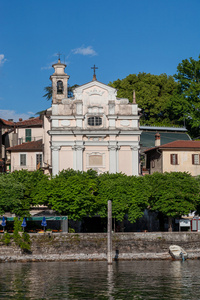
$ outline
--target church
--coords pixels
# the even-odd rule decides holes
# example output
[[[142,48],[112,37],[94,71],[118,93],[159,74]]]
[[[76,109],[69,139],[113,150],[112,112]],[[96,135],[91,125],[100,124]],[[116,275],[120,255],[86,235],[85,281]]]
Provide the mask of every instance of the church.
[[[54,71],[50,78],[52,82],[52,105],[38,118],[23,121],[21,118],[18,122],[9,122],[2,120],[3,124],[7,122],[5,126],[9,127],[5,133],[6,140],[8,140],[4,157],[6,171],[11,171],[25,169],[31,171],[42,168],[46,174],[58,175],[61,170],[71,168],[75,170],[84,171],[91,169],[96,170],[98,174],[105,172],[115,173],[120,172],[130,175],[139,175],[139,149],[141,132],[139,128],[139,114],[140,110],[135,100],[135,93],[133,93],[133,103],[130,103],[128,99],[122,98],[118,98],[116,89],[100,82],[97,80],[94,67],[94,73],[92,81],[77,87],[73,91],[73,97],[69,98],[68,93],[68,82],[69,76],[65,72],[66,65],[58,59],[57,63],[53,65]]]
[[[54,73],[50,78],[52,82],[52,106],[46,110],[43,120],[43,124],[44,136],[43,140],[44,150],[44,158],[43,165],[47,172],[51,172],[53,176],[57,175],[61,170],[70,168],[81,171],[86,171],[90,169],[94,169],[99,173],[108,172],[112,173],[121,172],[130,175],[139,175],[139,147],[141,131],[139,129],[139,109],[133,92],[133,103],[130,103],[128,99],[122,98],[117,98],[117,90],[98,81],[96,77],[94,65],[94,73],[92,81],[77,87],[74,89],[72,98],[68,98],[68,82],[69,76],[65,72],[66,65],[58,59],[57,63],[53,65]]]

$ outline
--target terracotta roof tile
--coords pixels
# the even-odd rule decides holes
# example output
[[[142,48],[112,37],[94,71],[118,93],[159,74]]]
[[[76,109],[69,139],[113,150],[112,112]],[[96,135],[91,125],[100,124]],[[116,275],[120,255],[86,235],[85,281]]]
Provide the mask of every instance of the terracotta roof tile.
[[[15,122],[4,120],[5,119],[0,119],[4,125],[10,126],[14,127],[14,125],[21,127],[20,126],[26,127],[24,126],[42,126],[43,123],[41,119],[39,118],[41,117],[35,117],[37,118],[33,118],[21,121]]]
[[[176,140],[178,141],[174,141],[163,145],[159,147],[160,149],[163,148],[200,148],[200,141],[193,141],[189,140],[191,141],[181,140]]]
[[[39,141],[34,141],[20,144],[20,145],[15,146],[7,148],[6,150],[14,152],[29,151],[41,151],[43,150],[42,145],[42,140],[37,140]]]
[[[1,120],[3,124],[10,126],[14,126],[14,122],[5,120],[1,118],[0,119]]]
[[[164,149],[177,148],[192,149],[197,148],[195,149],[200,149],[200,141],[194,141],[188,140],[190,141],[184,140],[179,140],[175,141],[159,146],[148,149],[145,151],[144,151],[145,153],[152,150],[157,149]]]
[[[42,126],[42,122],[43,123],[41,119],[39,118],[41,117],[35,117],[37,118],[32,118],[30,119],[17,122],[16,121],[16,126],[38,126],[38,125]]]

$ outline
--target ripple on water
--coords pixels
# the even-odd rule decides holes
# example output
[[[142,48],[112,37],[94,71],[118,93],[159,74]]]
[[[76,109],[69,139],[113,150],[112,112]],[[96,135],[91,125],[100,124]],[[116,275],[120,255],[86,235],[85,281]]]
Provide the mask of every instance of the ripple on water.
[[[129,261],[115,262],[112,266],[108,266],[106,262],[52,262],[18,263],[4,263],[0,264],[0,299],[77,299],[160,299],[180,300],[189,299],[200,299],[200,261],[187,260],[183,262],[179,261]]]

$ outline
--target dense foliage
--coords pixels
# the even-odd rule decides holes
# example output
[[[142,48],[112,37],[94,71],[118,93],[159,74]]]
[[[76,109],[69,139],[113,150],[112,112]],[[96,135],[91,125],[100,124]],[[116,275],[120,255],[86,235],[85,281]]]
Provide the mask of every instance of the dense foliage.
[[[149,209],[158,212],[162,215],[169,218],[179,217],[187,214],[192,211],[199,210],[200,204],[200,198],[199,194],[200,186],[200,180],[193,177],[187,173],[175,172],[162,174],[158,173],[139,177],[126,175],[121,173],[113,174],[106,173],[98,175],[95,171],[91,170],[84,172],[71,170],[63,170],[59,175],[54,178],[49,178],[40,171],[30,172],[24,170],[0,175],[0,216],[9,211],[19,216],[28,216],[31,206],[41,204],[46,205],[60,214],[66,215],[73,220],[80,220],[84,217],[91,217],[97,215],[103,217],[107,217],[107,201],[112,199],[113,216],[117,221],[122,221],[127,213],[130,222],[135,222],[138,218],[142,217],[145,209]]]
[[[122,97],[128,98],[131,103],[133,100],[133,89],[136,93],[136,101],[138,105],[141,110],[141,116],[140,120],[141,124],[148,125],[156,125],[171,126],[172,124],[176,124],[176,119],[173,120],[171,117],[170,112],[171,103],[173,95],[176,93],[178,85],[172,76],[167,76],[166,74],[156,75],[149,74],[143,73],[136,74],[130,74],[125,78],[121,80],[119,79],[108,85],[110,85],[118,90],[117,97]]]
[[[155,173],[150,176],[145,176],[145,181],[147,181],[147,185],[149,188],[149,208],[154,211],[160,212],[164,216],[168,217],[171,222],[172,218],[179,217],[183,215],[186,215],[190,212],[196,210],[200,199],[199,196],[199,184],[197,184],[197,180],[189,174],[180,172],[162,173]],[[168,225],[171,227],[171,224]]]
[[[3,174],[5,173],[0,174],[0,215],[2,215],[6,212],[10,212],[15,214],[19,216],[26,216],[29,214],[30,208],[33,205],[43,203],[43,200],[39,201],[35,198],[35,194],[37,194],[41,186],[43,186],[49,181],[47,176],[46,176],[40,171],[29,172],[26,170],[22,170],[20,171],[16,171],[12,173],[8,174]]]
[[[179,64],[177,68],[177,72],[174,76],[178,83],[178,89],[177,94],[182,97],[174,97],[172,105],[173,109],[173,117],[180,121],[185,120],[186,125],[188,129],[192,134],[193,137],[200,137],[200,55],[197,60],[192,59],[194,58],[185,59]]]
[[[133,89],[136,93],[136,101],[141,111],[141,116],[140,121],[142,125],[167,126],[186,126],[191,136],[195,138],[200,138],[200,55],[197,60],[191,58],[182,60],[182,62],[177,65],[177,73],[172,77],[165,74],[158,75],[146,74],[147,73],[131,74],[122,80],[118,79],[108,85],[110,85],[118,90],[117,96],[128,98],[132,103],[133,97]]]

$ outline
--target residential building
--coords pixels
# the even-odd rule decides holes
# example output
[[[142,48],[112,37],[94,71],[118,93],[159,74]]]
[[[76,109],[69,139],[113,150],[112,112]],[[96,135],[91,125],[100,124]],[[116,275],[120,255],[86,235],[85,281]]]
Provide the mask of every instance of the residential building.
[[[169,143],[163,145],[159,145],[160,134],[157,134],[156,138],[158,141],[156,147],[143,151],[146,155],[146,165],[149,170],[149,173],[152,174],[155,172],[162,172],[160,173],[169,172],[189,172],[193,176],[200,175],[200,141],[188,141],[180,140]]]
[[[34,118],[31,118],[27,120],[23,120],[21,119],[17,122],[13,122],[13,120],[5,121],[7,120],[0,119],[0,126],[1,130],[0,139],[0,145],[1,153],[0,159],[2,159],[3,169],[7,172],[15,170],[16,168],[19,169],[20,164],[17,164],[17,166],[15,169],[15,162],[11,161],[11,157],[10,153],[16,150],[15,146],[34,141],[43,140],[43,124],[42,120],[38,117]],[[29,161],[28,156],[26,161]]]
[[[10,156],[8,158],[9,161],[11,161],[11,172],[17,170],[25,169],[29,171],[33,171],[37,169],[42,168],[43,164],[43,149],[42,138],[41,140],[23,143],[12,147],[7,148],[7,151],[10,152]]]

